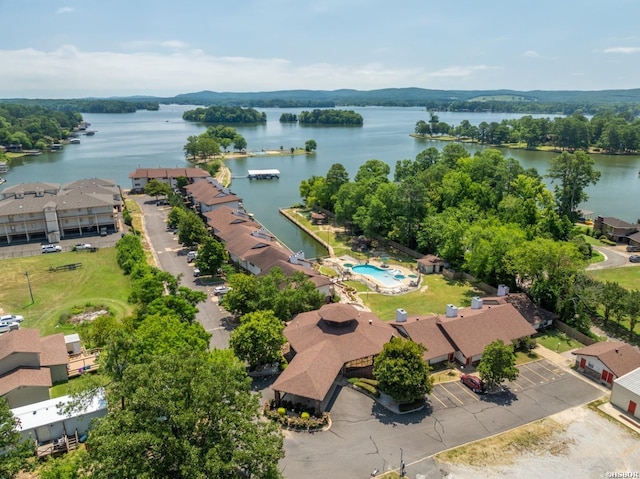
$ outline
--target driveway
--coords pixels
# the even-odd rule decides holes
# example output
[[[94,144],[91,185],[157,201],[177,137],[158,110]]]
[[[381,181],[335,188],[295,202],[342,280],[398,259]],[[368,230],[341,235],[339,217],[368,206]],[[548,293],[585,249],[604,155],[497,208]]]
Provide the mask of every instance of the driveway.
[[[508,390],[502,394],[477,396],[460,388],[459,382],[441,385],[451,391],[460,401],[453,399],[450,407],[443,407],[431,398],[431,408],[405,415],[394,415],[366,396],[348,387],[339,387],[331,404],[332,427],[329,431],[311,434],[285,431],[286,456],[281,462],[285,477],[292,479],[309,477],[356,478],[367,478],[375,468],[381,471],[400,467],[401,448],[408,477],[434,477],[433,462],[424,458],[443,450],[505,431],[601,397],[604,393],[596,386],[545,360],[521,367],[522,377],[508,386]],[[436,387],[436,395],[443,392]]]
[[[147,240],[158,263],[159,268],[176,276],[180,277],[180,284],[194,290],[205,292],[208,300],[197,305],[199,311],[195,318],[201,323],[206,331],[212,334],[210,342],[210,348],[223,349],[228,348],[231,325],[228,312],[218,306],[218,299],[213,293],[214,285],[204,284],[200,278],[193,278],[193,264],[187,262],[186,256],[188,249],[181,246],[178,242],[177,235],[166,230],[166,218],[171,206],[157,206],[154,198],[144,195],[129,195],[129,199],[135,200],[143,211],[143,223]]]
[[[612,247],[598,246],[593,246],[593,248],[599,252],[605,257],[604,261],[597,263],[593,263],[587,266],[585,270],[596,270],[629,266],[640,266],[640,264],[634,263],[630,263],[628,258],[632,254],[638,254],[636,253],[627,253],[623,246]]]

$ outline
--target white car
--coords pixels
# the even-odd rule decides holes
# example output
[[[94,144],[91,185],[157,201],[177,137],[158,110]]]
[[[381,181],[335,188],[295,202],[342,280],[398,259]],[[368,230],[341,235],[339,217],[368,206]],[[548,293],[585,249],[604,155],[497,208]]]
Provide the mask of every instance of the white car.
[[[87,243],[80,243],[74,245],[74,249],[77,251],[84,250],[90,250],[92,247],[92,245]]]
[[[0,333],[4,333],[9,331],[12,330],[19,329],[20,327],[19,323],[16,322],[0,321]]]
[[[227,286],[216,286],[214,289],[214,295],[219,296],[221,296],[229,292],[233,288],[231,288]]]
[[[51,253],[60,252],[62,251],[62,247],[58,245],[50,244],[46,244],[48,245],[42,245],[41,249],[43,254],[46,253]]]
[[[19,315],[8,314],[0,316],[0,322],[16,322],[20,323],[24,320],[23,316]]]
[[[195,260],[198,256],[198,252],[196,251],[189,251],[186,256],[187,258],[187,262],[189,262],[189,263]]]

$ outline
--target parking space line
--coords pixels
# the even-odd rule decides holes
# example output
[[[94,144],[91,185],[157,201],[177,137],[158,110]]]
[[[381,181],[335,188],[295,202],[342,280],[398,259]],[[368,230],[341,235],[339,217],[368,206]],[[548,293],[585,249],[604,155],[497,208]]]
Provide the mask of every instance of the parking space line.
[[[560,371],[561,370],[557,368],[554,370],[547,368],[543,363],[543,361],[538,361],[537,364],[542,367],[546,370],[555,375],[559,374]]]
[[[545,382],[549,380],[548,378],[538,373],[532,369],[530,368],[525,364],[521,366],[524,367],[544,380]]]
[[[450,391],[442,385],[441,386],[448,394],[448,395],[452,397],[456,400],[462,405],[464,405],[464,402],[462,401]]]
[[[479,399],[477,396],[477,394],[473,393],[465,386],[460,383],[456,383],[458,387],[464,391],[466,393],[477,401],[479,401]]]
[[[448,408],[448,406],[435,395],[433,391],[432,392],[430,395],[430,398],[433,398],[437,400],[444,408]],[[434,389],[435,391],[435,388]]]
[[[530,380],[530,379],[523,375],[519,375],[518,378],[519,379],[521,378],[529,382],[534,385],[536,385],[536,383],[535,382]]]

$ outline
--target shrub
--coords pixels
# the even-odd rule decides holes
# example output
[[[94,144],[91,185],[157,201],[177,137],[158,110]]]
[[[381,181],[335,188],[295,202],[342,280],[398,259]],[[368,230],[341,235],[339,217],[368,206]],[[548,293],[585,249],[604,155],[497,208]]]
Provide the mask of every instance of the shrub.
[[[286,409],[283,407],[279,407],[277,410],[277,411],[280,416],[284,416],[286,413]]]
[[[131,226],[132,224],[132,217],[128,209],[124,209],[123,214],[123,219],[124,223],[128,226]]]
[[[374,386],[374,387],[378,387],[379,385],[379,381],[374,379],[364,378],[359,378],[359,381],[362,383],[368,384]]]
[[[377,398],[381,395],[377,388],[369,384],[358,381],[354,385],[359,388],[362,389]]]
[[[300,416],[303,419],[308,419],[310,418],[310,414],[309,413],[305,411],[306,412],[302,412]]]

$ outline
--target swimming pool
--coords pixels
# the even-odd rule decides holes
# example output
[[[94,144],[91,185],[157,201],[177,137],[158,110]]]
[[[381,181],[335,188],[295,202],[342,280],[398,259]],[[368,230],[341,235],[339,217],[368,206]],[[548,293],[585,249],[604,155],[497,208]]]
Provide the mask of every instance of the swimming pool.
[[[357,265],[352,267],[352,271],[355,273],[364,275],[372,278],[381,283],[386,287],[396,287],[402,284],[400,280],[393,276],[401,275],[400,270],[390,269],[384,269],[368,264],[363,265]]]

